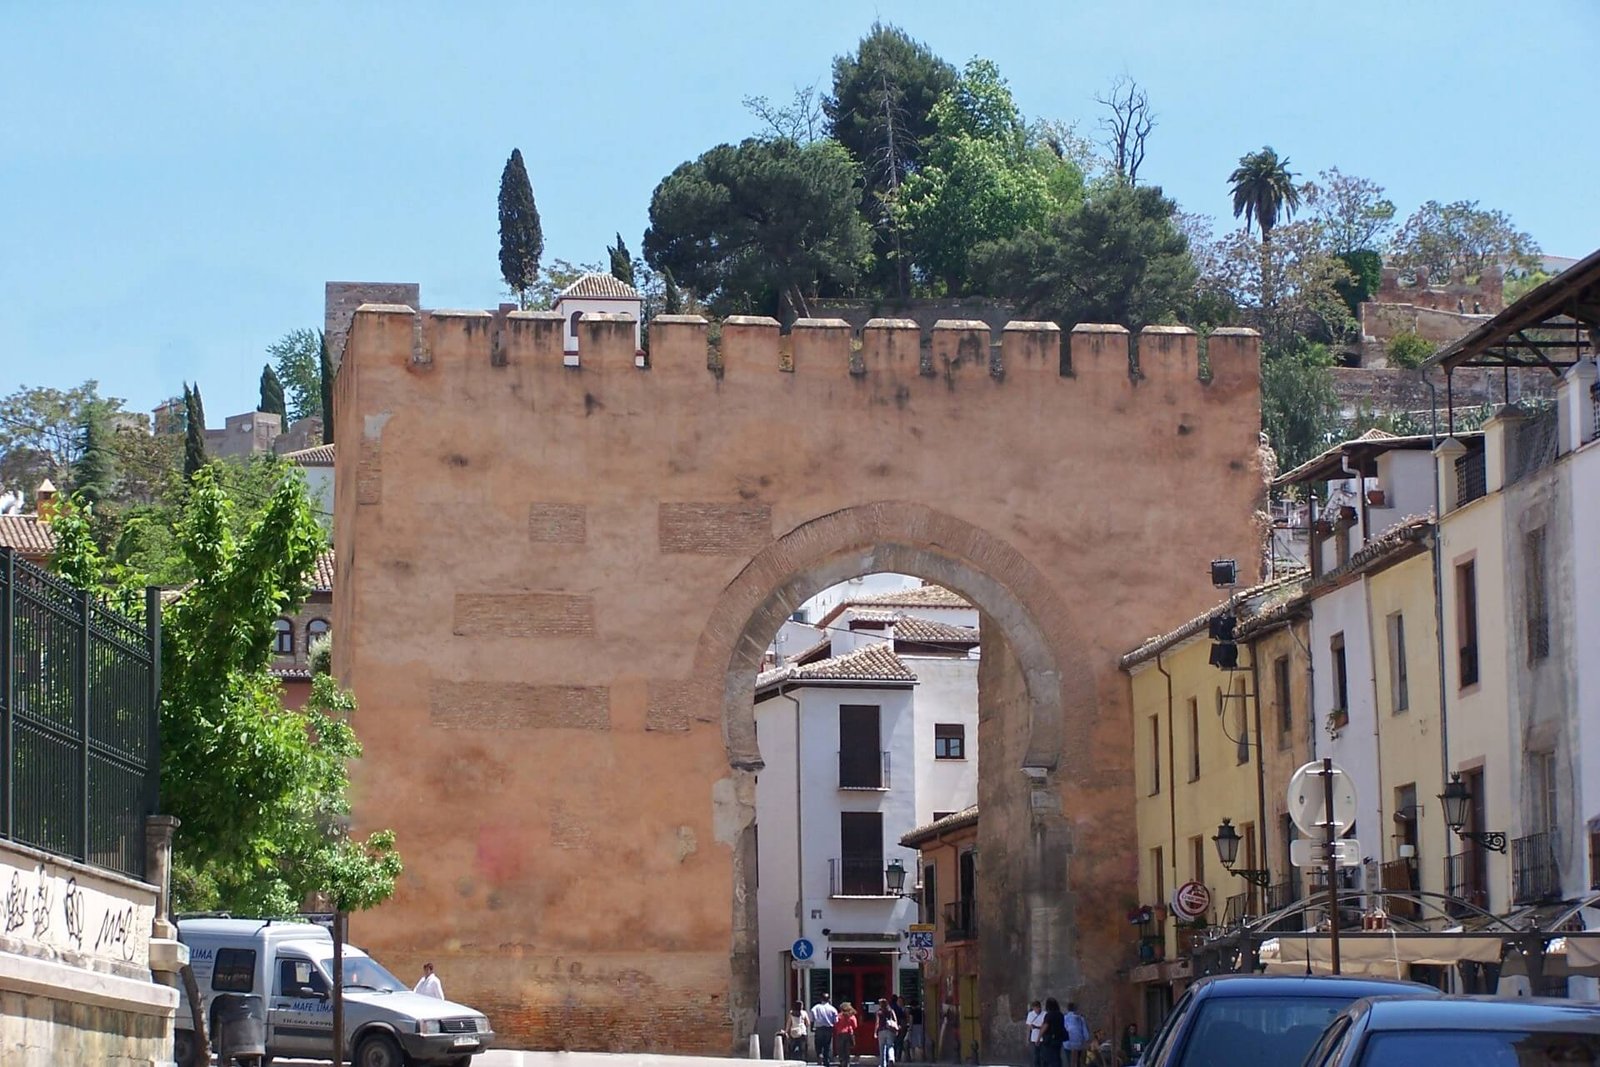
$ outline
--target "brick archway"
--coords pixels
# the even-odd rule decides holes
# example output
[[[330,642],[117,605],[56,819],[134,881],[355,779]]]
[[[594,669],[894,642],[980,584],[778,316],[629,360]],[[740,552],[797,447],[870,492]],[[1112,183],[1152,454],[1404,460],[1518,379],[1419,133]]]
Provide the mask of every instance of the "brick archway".
[[[1028,833],[1063,841],[1068,836],[1058,806],[994,803],[996,797],[1012,798],[1052,788],[1054,771],[1070,777],[1084,772],[1085,749],[1062,750],[1063,725],[1073,710],[1092,715],[1096,700],[1093,678],[1074,619],[1046,580],[1016,549],[990,532],[924,505],[895,501],[851,507],[802,523],[759,552],[727,587],[712,610],[696,651],[694,675],[713,688],[721,681],[722,722],[730,769],[731,799],[741,829],[734,845],[730,1012],[738,1031],[748,1031],[755,1023],[759,975],[755,870],[755,813],[751,776],[763,767],[754,727],[754,685],[762,657],[785,620],[812,595],[849,578],[880,572],[908,573],[965,595],[1005,637],[1001,644],[1014,657],[1025,690],[1026,742],[1004,767],[992,756],[983,763],[979,781],[992,809],[1019,807],[1034,811]],[[1046,954],[1030,954],[1022,967],[1031,989],[1060,976]],[[1050,915],[1032,911],[1012,919],[1030,942],[1049,938]],[[991,955],[998,960],[1009,954],[1004,924],[990,924]],[[1036,881],[1037,871],[1012,871],[1019,882]],[[1040,857],[1017,856],[1017,864],[1032,868]],[[1013,850],[989,848],[997,862]],[[991,830],[990,841],[1001,841],[1005,835]],[[997,919],[1002,909],[989,902]]]

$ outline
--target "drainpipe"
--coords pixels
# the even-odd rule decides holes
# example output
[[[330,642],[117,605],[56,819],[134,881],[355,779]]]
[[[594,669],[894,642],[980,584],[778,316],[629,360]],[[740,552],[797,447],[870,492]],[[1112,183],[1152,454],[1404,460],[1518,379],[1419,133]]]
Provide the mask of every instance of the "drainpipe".
[[[1250,667],[1254,709],[1254,722],[1256,749],[1256,770],[1258,801],[1258,838],[1260,853],[1255,859],[1261,869],[1271,869],[1267,859],[1270,855],[1267,818],[1265,779],[1265,752],[1262,722],[1257,647],[1252,641],[1250,645],[1251,662]],[[1266,898],[1270,891],[1270,886],[1262,887],[1263,910],[1269,902]]]
[[[806,915],[804,892],[803,805],[801,743],[801,703],[780,687],[777,695],[793,705],[794,717],[795,770],[796,774],[795,793],[796,802],[795,817],[796,826],[795,843],[797,864],[796,877],[797,902],[796,906],[797,938],[804,939]],[[803,1003],[810,1001],[806,991],[802,989],[800,999]],[[796,982],[799,983],[804,972],[797,972]],[[785,1015],[788,1009],[784,1006]]]
[[[1438,700],[1441,770],[1441,786],[1449,780],[1450,758],[1449,760],[1445,636],[1442,590],[1443,585],[1442,534],[1442,489],[1436,456],[1433,465],[1434,521],[1430,539],[1433,573],[1438,685]],[[1438,408],[1437,388],[1432,381],[1424,378],[1430,392],[1432,449],[1436,453],[1439,445]],[[1448,833],[1445,840],[1445,850],[1450,850]],[[1453,405],[1450,414],[1453,423]]]
[[[1377,835],[1379,839],[1380,889],[1381,890],[1381,866],[1385,859],[1385,842],[1388,838],[1387,825],[1384,820],[1385,799],[1381,734],[1382,710],[1380,704],[1376,670],[1377,650],[1377,633],[1373,611],[1370,574],[1362,576],[1362,590],[1368,625],[1370,682],[1373,702],[1374,721],[1373,730],[1375,750],[1375,767],[1377,780],[1376,813],[1378,818]]]
[[[1175,777],[1173,678],[1162,662],[1161,653],[1157,653],[1155,661],[1156,666],[1166,679],[1167,699],[1167,741],[1168,749],[1167,772],[1167,791],[1169,806],[1169,836],[1168,861],[1171,872],[1173,889],[1177,887],[1177,873]],[[1164,902],[1158,901],[1158,905],[1164,906]]]

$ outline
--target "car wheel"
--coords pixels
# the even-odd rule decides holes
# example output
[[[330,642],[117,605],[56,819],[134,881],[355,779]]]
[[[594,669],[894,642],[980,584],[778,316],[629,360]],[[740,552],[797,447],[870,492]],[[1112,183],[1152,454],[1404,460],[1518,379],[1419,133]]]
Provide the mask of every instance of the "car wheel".
[[[194,1067],[194,1062],[197,1045],[193,1030],[177,1029],[174,1036],[174,1058],[178,1067]]]
[[[472,1058],[470,1055],[451,1060],[448,1067],[470,1067]]]
[[[353,1067],[403,1067],[406,1061],[400,1048],[392,1036],[384,1033],[372,1033],[362,1039],[356,1049]]]

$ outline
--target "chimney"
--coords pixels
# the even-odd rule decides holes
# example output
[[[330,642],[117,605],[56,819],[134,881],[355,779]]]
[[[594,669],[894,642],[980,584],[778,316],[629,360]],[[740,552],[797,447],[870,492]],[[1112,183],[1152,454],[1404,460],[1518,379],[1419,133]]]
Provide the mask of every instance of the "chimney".
[[[40,521],[49,521],[53,519],[57,511],[57,489],[47,477],[37,487],[35,493],[36,499],[35,510]]]

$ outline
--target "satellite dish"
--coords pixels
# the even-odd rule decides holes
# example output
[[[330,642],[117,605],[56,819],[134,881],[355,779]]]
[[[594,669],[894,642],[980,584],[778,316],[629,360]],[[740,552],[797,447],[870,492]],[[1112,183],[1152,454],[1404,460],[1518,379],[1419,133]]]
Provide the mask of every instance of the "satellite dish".
[[[1322,761],[1313,761],[1299,768],[1292,776],[1287,789],[1287,811],[1296,827],[1308,838],[1322,839],[1326,834],[1324,767]],[[1333,764],[1333,809],[1332,820],[1335,824],[1335,837],[1342,837],[1354,827],[1357,810],[1357,800],[1353,781],[1347,772]]]

